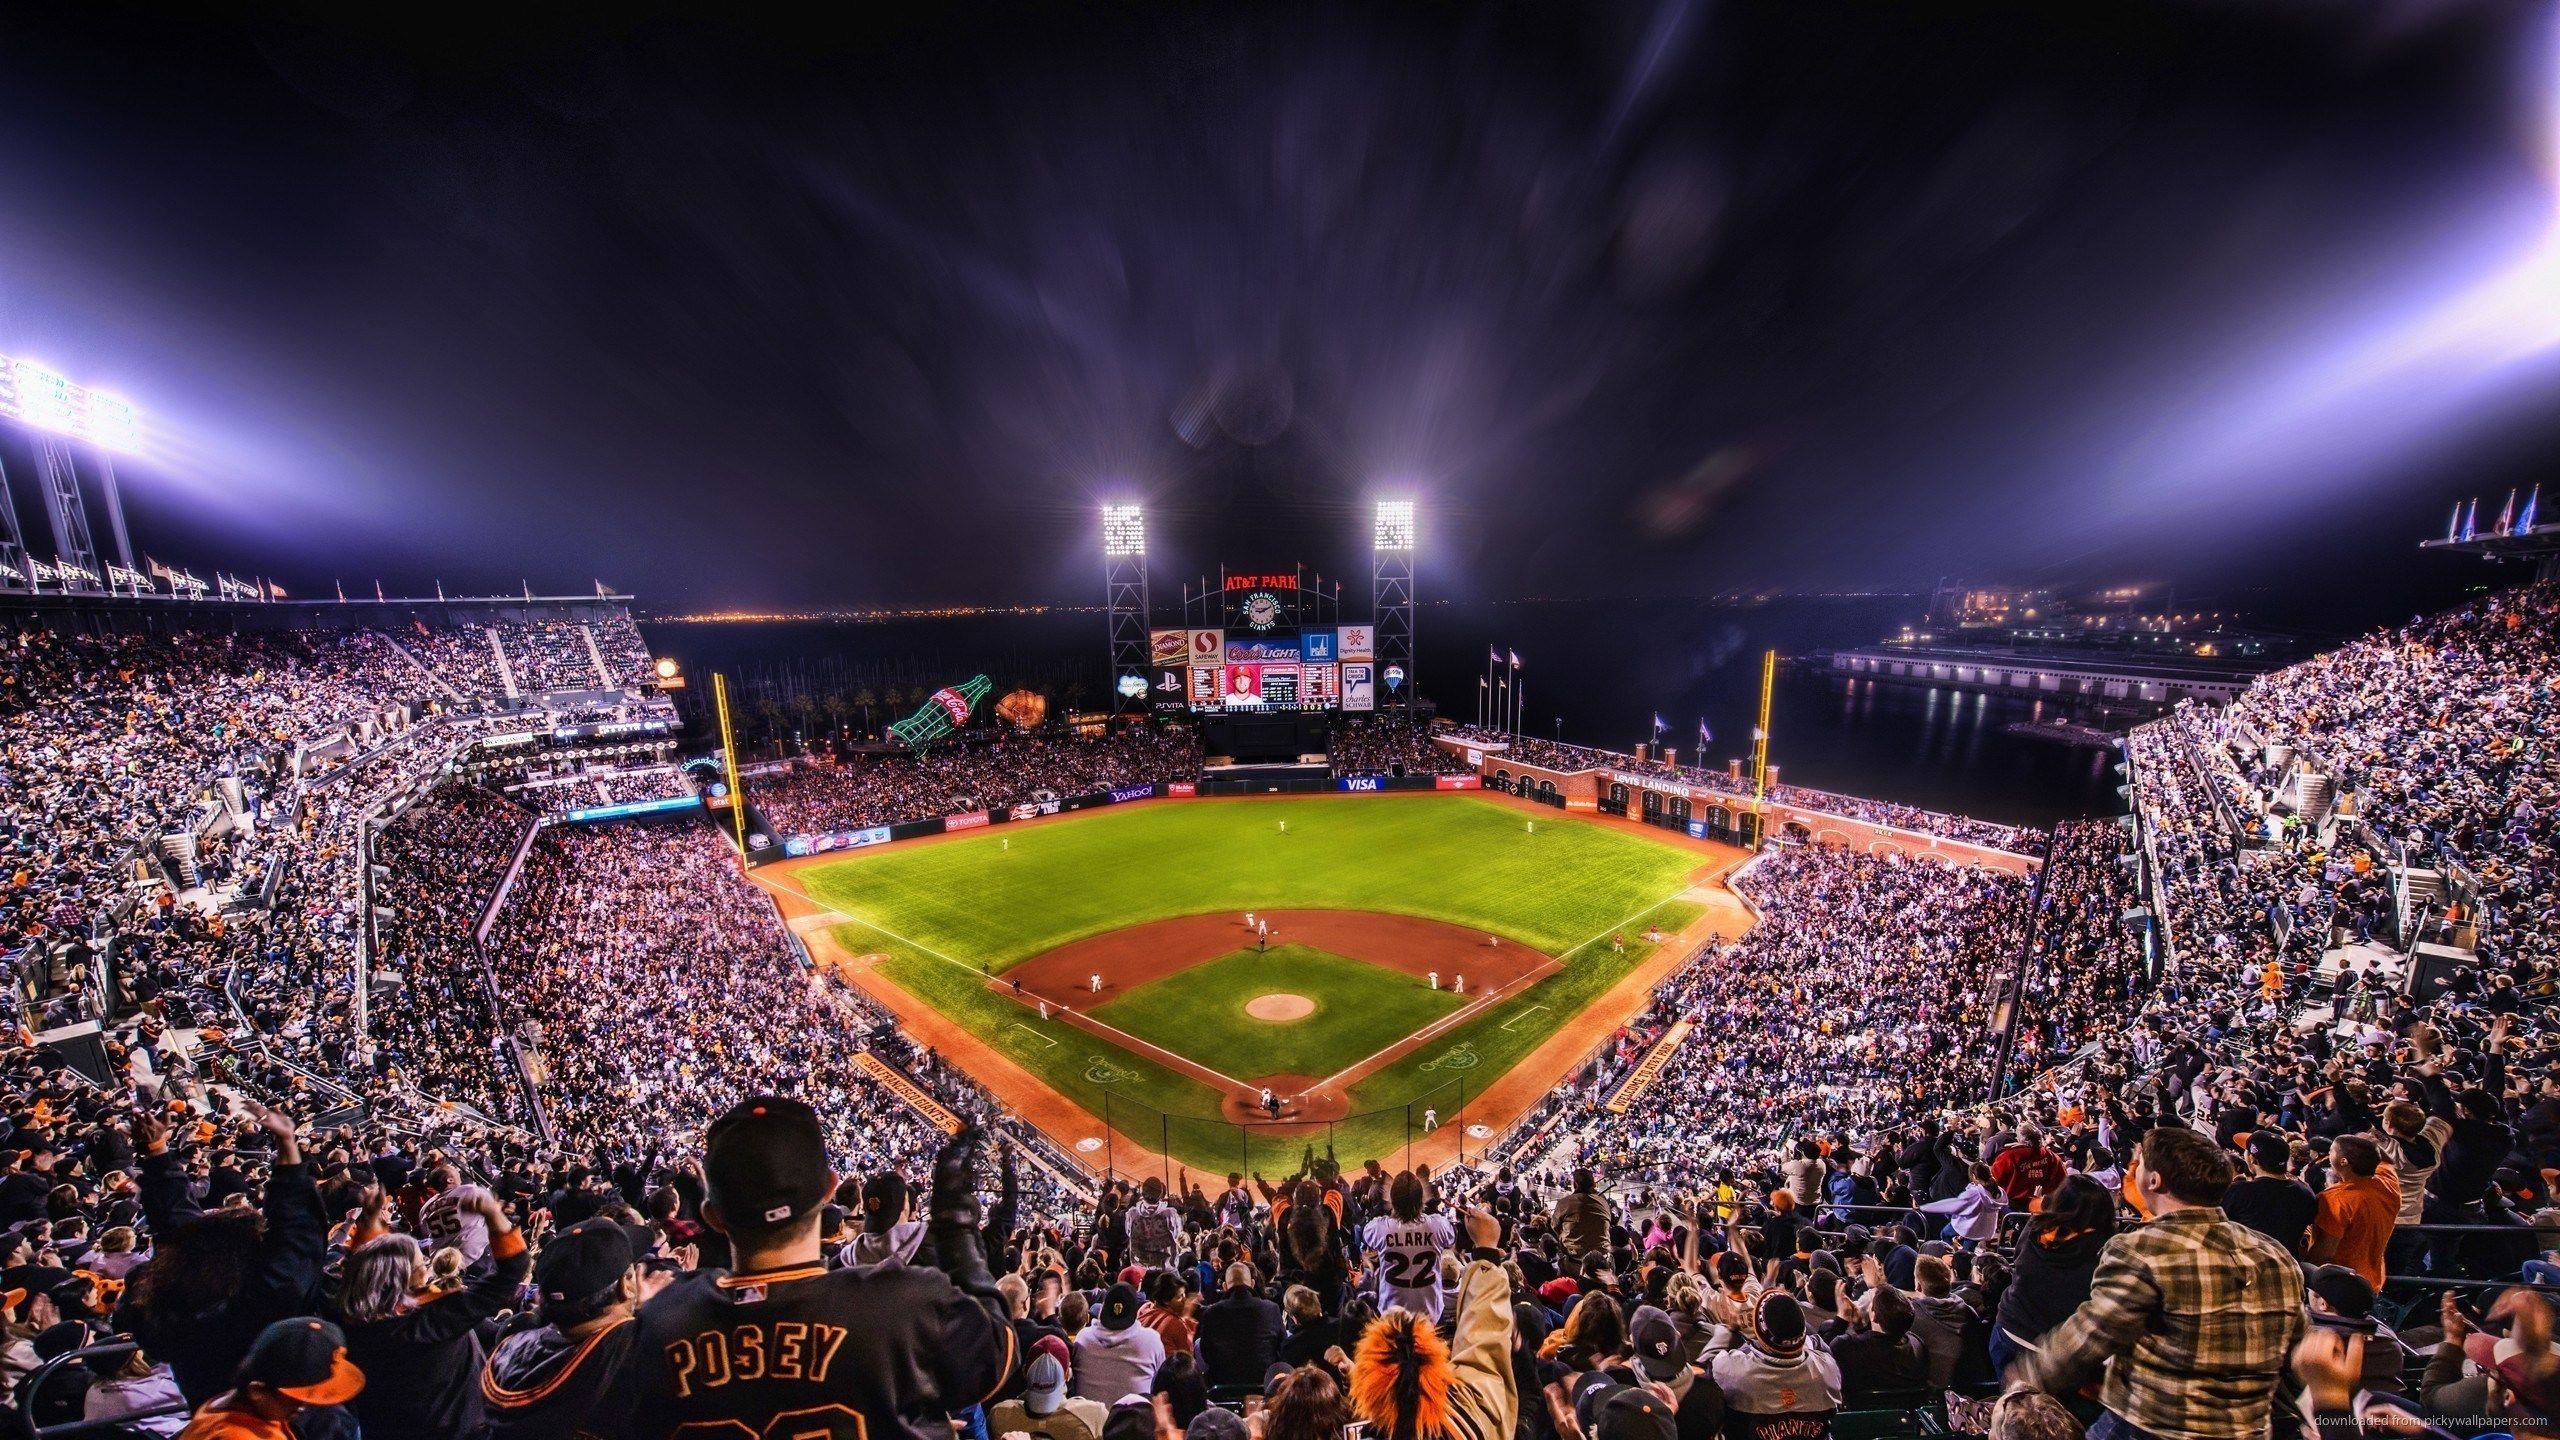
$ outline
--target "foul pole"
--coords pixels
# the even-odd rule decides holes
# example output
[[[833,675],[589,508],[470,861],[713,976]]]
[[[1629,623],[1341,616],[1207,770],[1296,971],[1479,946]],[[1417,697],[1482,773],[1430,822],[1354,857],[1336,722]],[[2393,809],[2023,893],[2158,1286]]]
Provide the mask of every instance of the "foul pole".
[[[1765,822],[1764,809],[1767,790],[1769,737],[1771,726],[1776,650],[1765,651],[1758,717],[1754,733],[1753,757],[1755,844],[1765,842]]]
[[[732,727],[728,692],[724,673],[715,672],[713,677],[716,703],[723,749],[723,757],[729,789],[729,803],[742,871],[746,868],[747,847],[744,826],[744,795],[736,761],[737,754]]]

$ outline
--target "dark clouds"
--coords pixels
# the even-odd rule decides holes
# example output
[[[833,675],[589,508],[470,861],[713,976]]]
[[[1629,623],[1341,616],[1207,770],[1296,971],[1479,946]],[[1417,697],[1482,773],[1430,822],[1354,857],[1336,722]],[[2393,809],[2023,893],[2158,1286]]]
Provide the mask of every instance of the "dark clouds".
[[[2523,6],[2202,3],[2069,6],[1659,0],[1595,6],[957,6],[817,29],[690,7],[579,25],[519,15],[336,27],[126,10],[13,21],[0,55],[0,348],[37,346],[69,374],[110,380],[168,421],[175,450],[137,522],[257,569],[495,585],[609,580],[681,603],[1090,597],[1092,502],[1126,488],[1154,503],[1169,569],[1300,558],[1347,569],[1368,495],[1388,484],[1423,494],[1438,594],[1702,589],[1743,582],[1911,582],[2045,565],[2234,573],[2273,542],[2394,557],[2456,484],[2496,484],[2548,453],[2536,436],[2374,477],[2259,469],[2223,485],[2151,488],[2192,375],[2251,353],[2426,217],[2509,203],[2534,177]]]

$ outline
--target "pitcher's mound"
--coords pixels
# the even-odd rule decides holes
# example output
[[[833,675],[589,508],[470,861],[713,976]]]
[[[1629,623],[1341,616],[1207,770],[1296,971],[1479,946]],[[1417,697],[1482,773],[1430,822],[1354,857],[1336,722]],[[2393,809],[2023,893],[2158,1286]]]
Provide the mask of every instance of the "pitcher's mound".
[[[1313,1013],[1316,1008],[1315,1002],[1306,996],[1288,993],[1271,993],[1256,997],[1248,1002],[1245,1008],[1248,1017],[1267,1022],[1286,1022],[1299,1020]]]

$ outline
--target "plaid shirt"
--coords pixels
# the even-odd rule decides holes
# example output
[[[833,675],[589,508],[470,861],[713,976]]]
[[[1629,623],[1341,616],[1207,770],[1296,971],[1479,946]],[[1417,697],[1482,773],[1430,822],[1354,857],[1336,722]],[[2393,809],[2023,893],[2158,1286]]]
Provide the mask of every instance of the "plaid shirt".
[[[2172,1440],[2254,1440],[2267,1432],[2274,1389],[2306,1324],[2303,1269],[2281,1245],[2226,1218],[2217,1206],[2179,1210],[2112,1239],[2100,1253],[2088,1301],[2040,1342],[2036,1379],[2047,1388],[2064,1390],[2095,1365],[2107,1364],[2100,1398],[2106,1409],[2144,1431]]]

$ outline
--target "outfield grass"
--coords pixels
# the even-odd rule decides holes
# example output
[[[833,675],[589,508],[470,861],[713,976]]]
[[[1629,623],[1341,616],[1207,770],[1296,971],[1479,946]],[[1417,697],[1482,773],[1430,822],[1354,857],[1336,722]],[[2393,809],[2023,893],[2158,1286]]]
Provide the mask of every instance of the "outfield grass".
[[[888,847],[797,871],[793,879],[817,901],[973,966],[984,961],[995,970],[1074,939],[1168,916],[1278,908],[1331,908],[1412,914],[1487,929],[1555,955],[1582,944],[1679,888],[1702,861],[1695,852],[1628,832],[1563,818],[1531,817],[1500,803],[1453,794],[1188,801],[1106,809],[932,844]]]
[[[979,967],[995,973],[1071,940],[1172,916],[1257,909],[1330,908],[1412,914],[1488,931],[1566,960],[1564,969],[1361,1081],[1350,1096],[1355,1116],[1334,1128],[1343,1160],[1391,1156],[1406,1134],[1405,1101],[1453,1120],[1458,1085],[1476,1095],[1646,957],[1633,935],[1652,922],[1674,932],[1696,916],[1697,906],[1671,900],[1702,861],[1696,851],[1631,832],[1457,794],[1181,801],[1102,810],[925,845],[888,847],[797,870],[791,883],[854,921],[837,931],[848,951],[888,956],[878,973],[953,1019],[1073,1100],[1132,1136],[1213,1171],[1234,1168],[1239,1150],[1264,1158],[1219,1117],[1219,1096],[1210,1087],[988,990]],[[1225,1074],[1335,1073],[1342,1065],[1285,1065],[1229,1053],[1210,1058],[1217,1036],[1173,1046]],[[1280,1026],[1237,1021],[1233,1041],[1258,1045]],[[1622,928],[1632,940],[1624,956],[1598,942]],[[1299,1141],[1266,1161],[1287,1170]],[[1260,990],[1230,994],[1235,1007]]]
[[[1262,951],[1247,949],[1146,984],[1092,1012],[1102,1022],[1232,1077],[1249,1082],[1266,1075],[1332,1076],[1465,1005],[1465,999],[1402,973],[1302,945],[1284,944]],[[1269,1022],[1245,1014],[1249,1001],[1274,992],[1301,995],[1316,1003],[1316,1010],[1295,1021]]]

